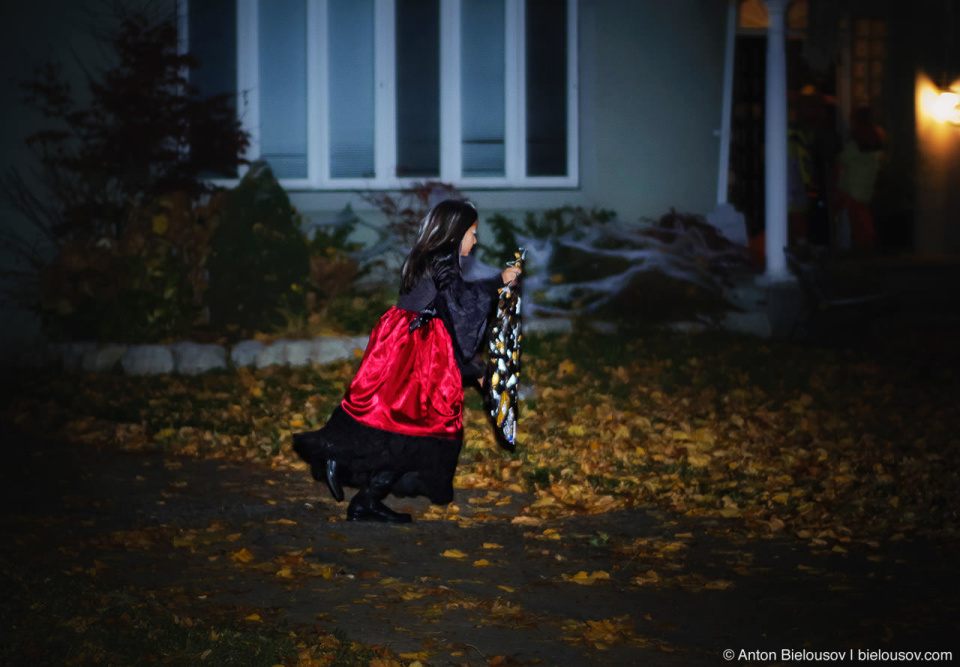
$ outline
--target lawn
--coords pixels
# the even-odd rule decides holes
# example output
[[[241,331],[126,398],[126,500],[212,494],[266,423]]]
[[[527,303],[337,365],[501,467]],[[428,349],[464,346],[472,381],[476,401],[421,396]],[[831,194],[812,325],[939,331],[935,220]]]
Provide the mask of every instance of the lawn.
[[[535,500],[523,512],[541,518],[600,513],[649,504],[686,516],[736,518],[734,525],[748,536],[793,534],[819,549],[844,549],[844,543],[903,539],[919,535],[954,537],[960,515],[960,456],[957,352],[947,340],[888,344],[857,350],[804,346],[715,332],[693,334],[651,329],[613,335],[530,336],[525,340],[523,382],[534,386],[534,395],[523,403],[516,453],[498,450],[483,414],[479,395],[468,391],[465,438],[456,487],[534,493]],[[325,367],[246,369],[195,376],[130,377],[120,374],[89,375],[72,372],[22,373],[12,378],[15,389],[8,394],[2,418],[30,435],[70,439],[124,449],[160,448],[187,457],[256,460],[269,467],[303,467],[290,448],[292,432],[319,428],[335,406],[357,366],[358,360]]]

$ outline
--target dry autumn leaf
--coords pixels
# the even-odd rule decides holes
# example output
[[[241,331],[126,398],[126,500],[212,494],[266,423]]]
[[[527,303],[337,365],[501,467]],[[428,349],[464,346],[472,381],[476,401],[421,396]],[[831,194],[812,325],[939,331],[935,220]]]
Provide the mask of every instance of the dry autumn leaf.
[[[542,524],[542,520],[536,517],[530,516],[517,516],[512,519],[511,522],[513,524],[525,526],[538,526]]]
[[[602,571],[596,571],[589,573],[585,571],[580,571],[573,575],[563,575],[563,580],[582,585],[594,585],[597,581],[608,580],[610,577],[609,573]]]
[[[373,658],[369,663],[369,667],[404,667],[403,664],[395,660],[387,658]]]
[[[255,560],[255,556],[246,548],[243,548],[231,554],[231,560],[242,563],[248,563]]]

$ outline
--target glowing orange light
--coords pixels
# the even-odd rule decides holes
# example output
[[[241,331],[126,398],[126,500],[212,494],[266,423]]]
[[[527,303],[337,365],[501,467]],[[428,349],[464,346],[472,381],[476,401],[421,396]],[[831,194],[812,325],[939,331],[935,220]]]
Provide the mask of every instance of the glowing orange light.
[[[920,76],[917,83],[917,99],[919,108],[926,117],[939,122],[960,125],[960,87],[957,82],[946,90],[942,90],[926,77]]]
[[[938,120],[955,124],[960,124],[960,94],[950,91],[945,91],[940,93],[935,102],[932,111],[934,117]]]

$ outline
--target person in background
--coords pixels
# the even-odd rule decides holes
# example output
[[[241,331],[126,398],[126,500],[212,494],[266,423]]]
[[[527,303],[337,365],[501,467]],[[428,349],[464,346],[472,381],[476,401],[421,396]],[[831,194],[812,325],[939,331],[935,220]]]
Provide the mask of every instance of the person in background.
[[[849,224],[851,245],[855,248],[870,249],[876,246],[876,235],[871,207],[877,177],[882,163],[885,133],[875,122],[872,108],[863,105],[852,112],[850,136],[838,157],[836,171],[836,209],[845,216]]]
[[[790,105],[790,121],[788,127],[788,201],[789,239],[792,244],[805,242],[824,247],[830,243],[828,200],[829,177],[832,171],[829,161],[837,152],[839,148],[833,122],[836,100],[833,96],[823,93],[816,85],[806,84],[795,94],[791,92]]]

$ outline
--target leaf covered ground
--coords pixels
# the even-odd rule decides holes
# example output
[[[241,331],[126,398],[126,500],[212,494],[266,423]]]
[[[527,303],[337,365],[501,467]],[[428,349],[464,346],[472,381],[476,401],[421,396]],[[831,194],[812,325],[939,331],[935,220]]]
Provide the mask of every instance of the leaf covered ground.
[[[517,453],[498,451],[476,395],[468,391],[465,442],[455,486],[535,494],[524,514],[536,519],[575,513],[596,514],[650,503],[686,516],[737,517],[747,533],[791,533],[816,545],[835,546],[851,540],[896,539],[919,533],[955,534],[960,515],[960,380],[956,373],[958,352],[948,344],[919,351],[912,347],[858,350],[805,347],[713,333],[685,334],[655,331],[629,338],[600,335],[528,338],[524,360],[524,381],[535,386],[535,397],[523,403]],[[5,417],[27,432],[133,449],[154,448],[194,457],[256,460],[270,466],[304,467],[290,449],[291,433],[322,427],[352,376],[359,361],[326,367],[249,369],[191,377],[59,374],[36,377],[23,384],[6,407]]]
[[[633,336],[529,337],[525,347],[524,379],[536,392],[524,403],[517,453],[497,449],[476,396],[470,396],[455,502],[444,509],[419,501],[390,501],[415,515],[411,528],[343,524],[343,513],[289,450],[291,432],[321,427],[351,378],[358,361],[327,367],[244,370],[185,378],[55,373],[14,376],[2,418],[27,444],[12,443],[3,528],[15,537],[0,548],[0,573],[7,596],[1,605],[6,660],[79,664],[141,664],[454,665],[587,664],[655,659],[656,664],[715,664],[719,635],[761,637],[775,648],[839,640],[866,647],[932,632],[959,604],[949,595],[959,503],[957,354],[950,340],[929,339],[855,350],[807,347],[734,336],[646,331]],[[930,556],[927,544],[948,545]],[[892,597],[884,586],[910,592]]]

